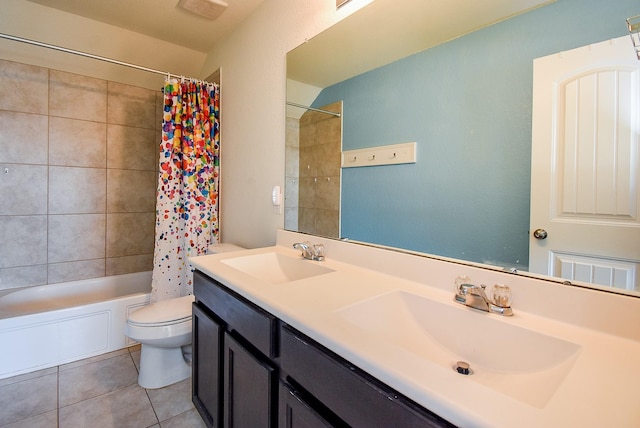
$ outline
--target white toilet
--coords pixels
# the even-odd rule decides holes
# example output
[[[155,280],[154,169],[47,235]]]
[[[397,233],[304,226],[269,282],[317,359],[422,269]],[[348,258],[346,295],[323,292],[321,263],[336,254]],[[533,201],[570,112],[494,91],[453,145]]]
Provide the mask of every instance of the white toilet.
[[[140,386],[151,389],[160,388],[180,381],[187,378],[191,375],[191,366],[184,357],[183,348],[192,343],[192,303],[194,299],[193,295],[165,300],[148,305],[130,314],[125,329],[126,336],[142,344],[138,382]]]
[[[150,304],[130,314],[125,329],[125,335],[142,345],[138,381],[139,385],[148,389],[161,388],[188,378],[191,374],[192,313],[193,295],[165,300]],[[209,248],[208,253],[212,254],[240,250],[244,248],[229,244],[217,244]]]

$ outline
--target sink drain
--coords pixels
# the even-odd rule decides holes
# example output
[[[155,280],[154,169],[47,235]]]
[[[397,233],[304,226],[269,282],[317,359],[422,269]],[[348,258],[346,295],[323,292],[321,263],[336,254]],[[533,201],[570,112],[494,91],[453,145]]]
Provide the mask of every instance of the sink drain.
[[[454,370],[459,373],[463,375],[469,375],[473,374],[473,372],[470,367],[469,363],[468,363],[464,361],[458,361],[453,367]]]

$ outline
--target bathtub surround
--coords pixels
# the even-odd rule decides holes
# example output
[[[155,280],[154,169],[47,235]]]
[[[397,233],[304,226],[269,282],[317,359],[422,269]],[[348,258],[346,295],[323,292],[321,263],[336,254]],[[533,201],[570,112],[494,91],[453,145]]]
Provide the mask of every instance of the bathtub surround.
[[[159,161],[159,170],[156,207],[156,227],[152,287],[152,302],[189,295],[193,288],[191,270],[186,258],[205,254],[210,244],[219,242],[218,233],[218,190],[219,180],[220,122],[219,85],[197,81],[179,81],[174,79],[165,82],[164,90],[161,151]]]
[[[0,65],[0,192],[0,238],[5,244],[0,250],[0,291],[10,289],[150,270],[152,261],[156,178],[161,98],[160,92],[50,69],[1,60]]]

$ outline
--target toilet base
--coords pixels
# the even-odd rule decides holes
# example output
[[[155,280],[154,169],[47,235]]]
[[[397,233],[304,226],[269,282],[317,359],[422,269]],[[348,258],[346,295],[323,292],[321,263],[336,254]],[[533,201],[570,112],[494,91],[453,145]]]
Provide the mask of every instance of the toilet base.
[[[161,388],[186,379],[191,376],[192,372],[191,366],[185,360],[181,347],[167,348],[156,347],[146,344],[142,344],[140,362],[140,369],[138,379],[139,385],[147,389],[154,389]]]

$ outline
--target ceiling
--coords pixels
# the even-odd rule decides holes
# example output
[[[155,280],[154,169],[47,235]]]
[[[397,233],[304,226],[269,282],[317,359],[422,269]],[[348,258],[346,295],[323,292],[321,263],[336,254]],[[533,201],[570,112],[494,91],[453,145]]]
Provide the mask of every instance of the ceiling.
[[[216,43],[227,35],[251,14],[264,0],[225,0],[228,6],[216,20],[212,21],[178,7],[178,0],[28,0],[28,1],[94,20],[129,30],[205,53],[209,52]]]
[[[288,78],[322,88],[369,70],[389,63],[516,15],[554,0],[375,0],[358,12],[333,25],[331,31],[322,33],[288,55]],[[31,2],[125,29],[204,53],[209,53],[215,44],[231,32],[260,6],[264,0],[223,0],[229,5],[214,22],[178,7],[179,0],[26,0]]]
[[[550,3],[556,0],[375,0],[356,13],[335,24],[327,31],[321,33],[287,55],[287,78],[313,86],[323,88],[357,75],[451,40],[540,6]]]

